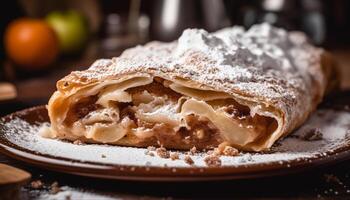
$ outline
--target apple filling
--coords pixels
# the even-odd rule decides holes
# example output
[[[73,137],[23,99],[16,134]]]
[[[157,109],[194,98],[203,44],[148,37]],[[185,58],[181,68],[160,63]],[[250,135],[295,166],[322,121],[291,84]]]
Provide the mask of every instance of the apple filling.
[[[169,148],[189,149],[195,145],[198,149],[213,148],[226,141],[233,144],[244,145],[254,142],[259,142],[259,138],[263,138],[275,131],[278,125],[274,118],[252,113],[249,107],[240,104],[227,94],[219,92],[189,88],[160,78],[154,79],[141,84],[123,84],[107,86],[94,95],[82,98],[69,109],[64,122],[66,126],[70,127],[72,133],[76,136],[103,143],[122,143],[127,138],[136,141],[136,146],[145,146],[156,143]]]

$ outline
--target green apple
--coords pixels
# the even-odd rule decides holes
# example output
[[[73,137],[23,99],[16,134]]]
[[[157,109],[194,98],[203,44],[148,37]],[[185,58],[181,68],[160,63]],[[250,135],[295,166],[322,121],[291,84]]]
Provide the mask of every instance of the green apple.
[[[87,23],[87,21],[85,17],[79,13],[71,10],[71,11],[60,12],[56,11],[50,13],[46,16],[46,20],[50,26],[54,29],[58,36],[61,51],[66,54],[73,54],[79,52],[85,45],[88,39],[89,33],[89,29]]]

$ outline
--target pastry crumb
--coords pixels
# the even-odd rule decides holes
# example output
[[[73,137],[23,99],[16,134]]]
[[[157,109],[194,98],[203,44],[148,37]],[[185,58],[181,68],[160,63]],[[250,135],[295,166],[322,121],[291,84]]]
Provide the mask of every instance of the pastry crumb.
[[[194,163],[194,162],[190,155],[185,155],[184,159],[185,163],[190,164],[188,165],[193,165]]]
[[[156,151],[157,155],[162,158],[169,158],[170,157],[170,153],[163,147],[159,147],[161,148],[157,148]]]
[[[171,161],[172,160],[178,160],[179,159],[179,155],[178,152],[174,152],[170,154]]]
[[[194,145],[190,150],[189,153],[190,155],[194,155],[197,151],[197,149]]]
[[[35,189],[39,189],[43,187],[43,184],[41,180],[34,180],[36,181],[32,181],[30,184],[31,188]]]
[[[229,146],[229,143],[228,142],[224,142],[220,144],[219,144],[217,148],[214,149],[215,152],[219,155],[223,154],[223,152],[226,146]]]
[[[228,156],[235,156],[239,154],[239,151],[235,148],[229,145],[229,143],[225,142],[222,143],[216,148],[212,151],[208,151],[207,154],[208,155],[222,156],[220,155]]]
[[[80,140],[76,140],[72,143],[76,145],[80,145],[85,144]]]
[[[148,146],[147,149],[149,151],[155,151],[156,149],[156,147],[152,146]]]
[[[103,158],[106,158],[106,155],[105,154],[101,154],[102,159]]]
[[[60,189],[58,182],[56,181],[52,183],[50,187],[50,193],[52,194],[56,194],[61,191],[61,187]]]
[[[204,161],[208,167],[217,167],[221,166],[222,163],[220,157],[218,155],[212,154],[213,155],[209,155],[204,158]]]
[[[215,150],[210,150],[205,153],[208,155],[217,154],[217,151]]]
[[[230,146],[226,146],[223,151],[223,155],[228,156],[236,156],[240,153],[239,152],[236,148]]]

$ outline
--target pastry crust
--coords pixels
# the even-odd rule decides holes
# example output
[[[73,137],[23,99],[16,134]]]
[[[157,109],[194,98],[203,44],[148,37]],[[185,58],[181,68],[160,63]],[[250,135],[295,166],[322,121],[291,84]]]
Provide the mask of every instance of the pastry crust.
[[[310,45],[303,34],[298,32],[288,32],[264,24],[254,27],[246,32],[234,28],[212,34],[190,30],[177,41],[170,43],[153,42],[124,51],[120,57],[98,60],[88,69],[84,71],[75,71],[57,82],[57,90],[52,96],[48,104],[48,109],[51,122],[51,130],[56,137],[71,140],[78,140],[95,143],[106,143],[119,145],[145,147],[151,145],[162,145],[168,148],[189,149],[194,146],[201,148],[212,148],[223,142],[227,142],[234,147],[245,150],[260,151],[270,148],[276,140],[288,134],[303,123],[320,102],[327,91],[336,86],[336,77],[334,73],[334,63],[330,54],[319,48]],[[135,104],[134,97],[131,93],[132,88],[144,87],[149,88],[151,83],[160,82],[159,90],[163,90],[166,97],[156,96],[169,103],[159,107],[163,109],[165,105],[171,104],[177,107],[181,124],[171,126],[172,130],[187,126],[187,131],[191,129],[185,117],[192,116],[198,125],[199,121],[209,127],[201,129],[209,138],[204,141],[194,138],[198,131],[186,132],[187,136],[176,133],[166,128],[161,129],[154,137],[142,137],[146,131],[141,134],[125,132],[119,126],[122,122],[120,108],[122,102]],[[117,102],[118,118],[113,118],[108,124],[114,124],[112,128],[107,130],[102,128],[89,135],[86,129],[74,132],[73,122],[81,119],[73,119],[71,123],[66,122],[71,110],[84,98],[93,96],[98,99],[98,105],[105,109],[109,108],[109,102]],[[236,42],[248,38],[264,39],[263,45],[273,44],[272,48],[282,50],[282,56],[260,54],[254,51],[254,42],[247,43]],[[194,47],[191,40],[186,47],[186,34],[195,34],[187,37],[197,39],[198,34],[206,41],[221,38],[218,42],[221,46],[211,46],[205,43],[210,48]],[[239,110],[248,109],[247,121],[238,121],[237,117],[228,123],[228,111],[223,109],[230,105]],[[280,34],[270,38],[265,35],[258,35],[250,36],[251,32],[267,31]],[[233,44],[238,44],[238,50],[224,45],[231,44],[224,41],[229,37],[234,38]],[[169,98],[171,90],[181,97],[173,101]],[[103,134],[111,130],[115,131],[109,139],[103,139]],[[270,61],[262,63],[251,62],[252,59]],[[249,125],[262,128],[247,131]],[[247,51],[247,49],[253,52],[246,55],[238,53]],[[227,55],[233,56],[227,65]],[[285,66],[281,63],[286,61],[293,63]],[[240,129],[243,123],[247,123],[245,129]],[[173,123],[161,121],[162,125]],[[151,99],[156,95],[150,92]],[[277,43],[273,37],[280,39]],[[223,32],[229,36],[222,36]],[[135,130],[140,127],[131,127]],[[188,135],[190,139],[186,141]]]

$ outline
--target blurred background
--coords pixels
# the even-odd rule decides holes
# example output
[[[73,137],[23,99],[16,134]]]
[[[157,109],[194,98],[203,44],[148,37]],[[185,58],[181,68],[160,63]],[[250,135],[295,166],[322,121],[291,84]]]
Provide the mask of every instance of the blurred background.
[[[55,82],[72,71],[85,69],[96,59],[117,56],[126,48],[139,44],[143,44],[151,40],[171,41],[177,38],[185,28],[203,28],[209,31],[214,31],[224,27],[239,25],[248,28],[255,23],[266,22],[291,30],[300,30],[306,32],[315,45],[322,46],[332,52],[339,64],[344,79],[341,84],[343,89],[350,88],[350,22],[350,1],[344,0],[227,0],[128,0],[121,1],[108,0],[16,0],[6,1],[6,5],[1,6],[0,31],[0,116],[24,108],[35,105],[46,104],[50,96],[55,90]]]

